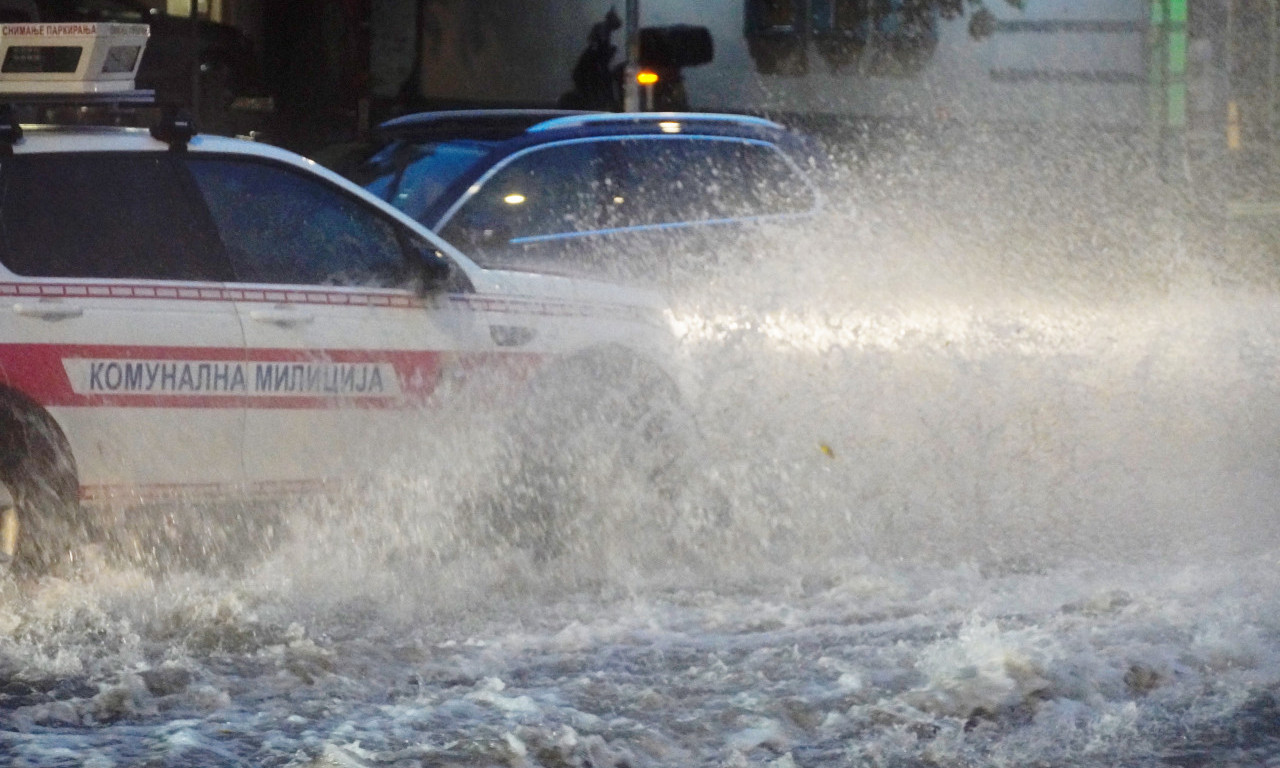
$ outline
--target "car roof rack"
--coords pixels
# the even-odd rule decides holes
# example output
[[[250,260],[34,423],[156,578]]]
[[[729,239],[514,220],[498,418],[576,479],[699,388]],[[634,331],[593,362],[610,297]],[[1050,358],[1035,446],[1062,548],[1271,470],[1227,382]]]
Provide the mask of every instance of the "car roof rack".
[[[786,130],[783,125],[767,119],[753,116],[722,113],[668,112],[628,112],[624,113],[606,112],[597,112],[562,116],[535,124],[528,129],[531,132],[545,131],[597,124],[638,124],[655,125],[666,122],[675,122],[685,124],[699,124],[744,125],[775,130]]]
[[[500,141],[514,138],[525,134],[595,125],[636,125],[659,126],[665,123],[678,123],[685,125],[752,127],[767,130],[786,130],[785,126],[773,121],[755,116],[724,113],[650,112],[625,113],[553,109],[478,109],[474,110],[449,110],[414,113],[389,120],[378,127],[379,134],[386,139],[408,139],[426,141],[444,141],[461,138]]]
[[[154,90],[136,90],[93,93],[0,93],[0,153],[11,154],[14,146],[23,136],[18,108],[26,106],[43,107],[109,107],[160,108],[160,116],[149,126],[152,137],[169,144],[171,150],[182,151],[198,132],[194,121],[182,110],[175,106],[157,103]]]
[[[590,112],[554,109],[477,109],[473,110],[446,110],[415,113],[395,118],[381,124],[377,130],[386,138],[410,138],[422,140],[445,140],[464,137],[486,140],[504,140],[524,134],[534,126],[553,120],[595,114]]]

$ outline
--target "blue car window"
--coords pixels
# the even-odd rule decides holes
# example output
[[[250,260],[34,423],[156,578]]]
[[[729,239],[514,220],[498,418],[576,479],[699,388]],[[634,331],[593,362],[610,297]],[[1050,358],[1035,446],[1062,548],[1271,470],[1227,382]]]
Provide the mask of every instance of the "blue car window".
[[[599,141],[589,140],[539,147],[515,156],[486,179],[450,218],[441,231],[442,236],[465,249],[485,249],[504,244],[516,239],[595,230],[599,229],[607,190],[602,180],[602,161]]]
[[[614,191],[607,213],[608,225],[616,228],[695,223],[731,219],[743,219],[799,213],[811,210],[817,204],[813,190],[773,145],[759,141],[730,138],[687,136],[629,138],[614,143],[608,177]]]
[[[258,161],[192,158],[188,164],[208,205],[239,282],[289,284],[394,285],[404,281],[405,258],[393,223],[376,210],[340,190],[284,167]]]
[[[491,148],[490,143],[470,141],[416,143],[396,142],[381,151],[367,162],[362,174],[372,180],[365,182],[366,188],[411,216],[420,220],[454,182],[484,158]]]

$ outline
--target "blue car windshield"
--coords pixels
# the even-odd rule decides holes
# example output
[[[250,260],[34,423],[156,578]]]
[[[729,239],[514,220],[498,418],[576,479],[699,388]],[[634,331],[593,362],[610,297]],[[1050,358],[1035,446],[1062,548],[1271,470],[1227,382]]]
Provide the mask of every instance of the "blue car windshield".
[[[408,214],[420,220],[452,184],[485,156],[494,145],[490,142],[467,140],[415,143],[403,141],[394,142],[376,154],[366,163],[363,174],[366,188]],[[423,221],[429,226],[434,222]]]

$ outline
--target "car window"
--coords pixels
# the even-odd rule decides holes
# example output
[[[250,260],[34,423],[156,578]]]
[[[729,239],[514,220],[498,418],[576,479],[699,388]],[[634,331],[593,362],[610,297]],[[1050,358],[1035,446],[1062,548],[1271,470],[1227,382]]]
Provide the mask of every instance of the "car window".
[[[797,213],[811,210],[815,204],[814,191],[774,146],[761,141],[704,137],[654,137],[630,138],[610,143],[609,179],[616,193],[609,199],[608,227],[627,227],[683,223]]]
[[[0,259],[15,274],[37,277],[125,278],[224,281],[231,278],[231,269],[221,251],[207,215],[182,168],[170,153],[64,153],[14,156],[0,161]]]
[[[410,215],[420,220],[450,186],[468,170],[482,160],[492,147],[491,143],[468,141],[414,143],[395,142],[375,155],[357,173],[361,181],[368,189]]]
[[[189,165],[211,212],[233,266],[236,279],[243,282],[291,284],[398,285],[405,280],[405,257],[393,223],[375,209],[331,186],[285,167],[252,160],[191,158]]]
[[[442,236],[463,248],[483,246],[517,239],[591,230],[601,226],[604,201],[609,191],[603,177],[603,165],[599,141],[582,141],[541,147],[516,156],[481,183],[480,187],[449,219],[441,231]]]

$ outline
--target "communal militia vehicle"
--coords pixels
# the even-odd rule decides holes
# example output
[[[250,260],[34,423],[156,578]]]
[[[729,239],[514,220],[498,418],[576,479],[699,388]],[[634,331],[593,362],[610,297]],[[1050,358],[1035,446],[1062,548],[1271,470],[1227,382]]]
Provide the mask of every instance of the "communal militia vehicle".
[[[497,405],[537,392],[568,399],[567,384],[615,382],[630,390],[626,402],[679,394],[681,378],[667,365],[674,342],[664,304],[653,292],[535,272],[483,268],[421,224],[375,195],[302,157],[269,145],[201,134],[175,110],[155,107],[133,84],[148,34],[146,25],[78,23],[0,25],[0,296],[0,559],[19,572],[36,573],[74,559],[79,544],[98,527],[97,511],[200,496],[270,497],[321,488],[376,469],[390,452],[417,438],[431,450],[451,450],[414,431],[413,413],[457,406],[469,384],[485,383]],[[136,107],[155,119],[138,127],[31,124],[70,101],[115,115]],[[561,404],[556,419],[591,411]],[[610,419],[623,418],[614,399]]]

